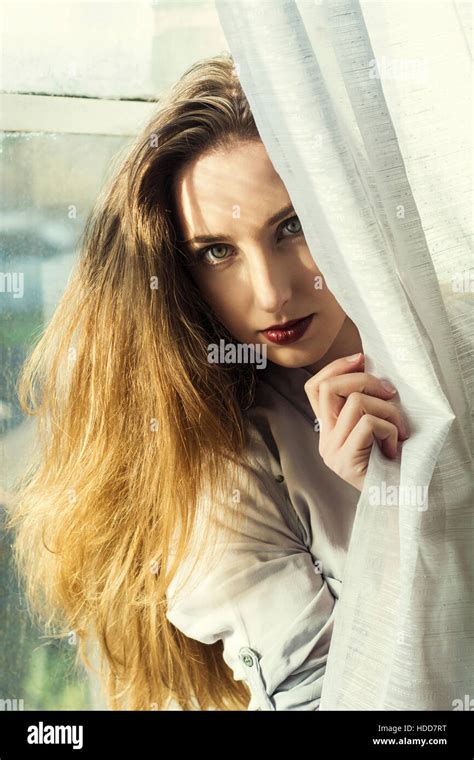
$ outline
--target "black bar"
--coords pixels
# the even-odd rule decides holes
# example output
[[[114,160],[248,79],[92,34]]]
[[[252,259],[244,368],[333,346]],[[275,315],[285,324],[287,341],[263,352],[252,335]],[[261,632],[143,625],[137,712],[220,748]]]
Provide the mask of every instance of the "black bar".
[[[260,749],[265,758],[274,751],[279,757],[286,752],[293,758],[304,760],[324,755],[332,758],[344,752],[379,757],[435,758],[448,757],[458,760],[474,760],[474,716],[472,710],[450,711],[368,711],[360,712],[338,711],[278,711],[265,713],[258,711],[207,711],[203,712],[163,711],[29,711],[13,710],[0,712],[0,760],[14,760],[25,755],[36,757],[95,757],[99,751],[116,752],[121,757],[168,756],[175,751],[180,754],[189,747],[190,751],[223,758],[227,752],[253,756]]]

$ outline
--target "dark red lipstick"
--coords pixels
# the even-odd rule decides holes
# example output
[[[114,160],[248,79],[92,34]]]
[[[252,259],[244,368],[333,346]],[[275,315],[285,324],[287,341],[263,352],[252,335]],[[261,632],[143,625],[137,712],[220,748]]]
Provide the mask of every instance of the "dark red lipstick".
[[[310,324],[314,315],[313,313],[303,318],[288,321],[288,322],[278,325],[273,325],[260,332],[273,343],[286,345],[294,342],[298,340],[303,336]]]

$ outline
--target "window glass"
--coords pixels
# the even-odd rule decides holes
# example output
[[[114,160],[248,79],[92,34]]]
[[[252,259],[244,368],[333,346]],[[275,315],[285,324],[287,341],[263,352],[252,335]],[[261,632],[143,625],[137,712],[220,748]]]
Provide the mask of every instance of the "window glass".
[[[25,2],[14,0],[3,4],[1,12],[3,19],[2,41],[3,51],[2,90],[7,92],[86,96],[106,98],[154,98],[179,77],[186,67],[198,59],[222,52],[227,47],[213,2],[206,0],[165,0],[122,2],[107,1],[95,2],[72,2],[68,0],[57,2]]]
[[[78,239],[98,191],[112,167],[114,158],[129,138],[91,135],[5,133],[2,137],[1,148],[0,303],[0,471],[0,518],[4,518],[4,506],[10,488],[27,461],[34,431],[34,421],[25,417],[18,404],[15,387],[19,369],[30,347],[51,316],[63,292],[77,252]],[[31,623],[14,571],[8,533],[0,531],[0,709],[104,709],[95,681],[73,669],[76,640],[74,632],[63,643],[47,637]]]

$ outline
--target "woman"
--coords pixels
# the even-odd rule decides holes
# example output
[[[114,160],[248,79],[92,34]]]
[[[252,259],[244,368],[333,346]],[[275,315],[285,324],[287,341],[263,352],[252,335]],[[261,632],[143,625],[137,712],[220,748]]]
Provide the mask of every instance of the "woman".
[[[284,185],[269,161],[228,54],[192,66],[168,95],[131,150],[87,222],[80,260],[51,322],[23,368],[19,395],[24,410],[38,417],[39,453],[11,503],[11,526],[16,529],[15,552],[31,608],[50,631],[67,637],[73,629],[79,638],[78,658],[91,667],[89,646],[97,650],[111,709],[164,709],[171,704],[186,709],[318,709],[334,614],[352,522],[374,438],[387,456],[397,456],[397,440],[407,436],[401,413],[381,381],[365,372],[360,334],[326,287],[310,253]],[[227,351],[243,346],[253,349],[244,356]]]

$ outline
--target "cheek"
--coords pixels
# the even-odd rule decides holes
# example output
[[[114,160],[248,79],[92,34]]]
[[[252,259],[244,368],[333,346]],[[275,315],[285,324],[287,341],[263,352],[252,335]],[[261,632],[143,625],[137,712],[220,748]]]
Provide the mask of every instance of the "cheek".
[[[218,277],[206,276],[205,272],[200,271],[193,274],[193,278],[204,299],[209,305],[220,320],[229,330],[236,325],[241,324],[242,318],[242,313],[245,313],[245,294],[242,288],[233,280],[229,282],[226,278]]]
[[[329,291],[327,287],[325,287],[325,297],[328,309],[335,315],[343,315],[344,313],[341,307],[333,294]]]
[[[298,269],[295,272],[295,282],[297,282],[298,291],[308,294],[316,295],[318,299],[329,300],[330,296],[323,274],[314,260],[308,247],[305,243],[298,252],[299,258],[297,265]]]
[[[219,306],[223,300],[223,288],[219,283],[217,278],[206,277],[205,273],[199,272],[194,277],[197,286],[205,300],[214,308]]]
[[[218,297],[219,291],[215,283],[213,283],[211,278],[206,277],[206,274],[200,266],[195,268],[191,269],[191,276],[201,294],[206,301],[212,305]]]
[[[325,311],[329,312],[334,316],[344,313],[335,297],[328,287],[324,276],[311,258],[312,263],[311,272],[309,280],[311,280],[310,288],[315,295],[320,305]]]

